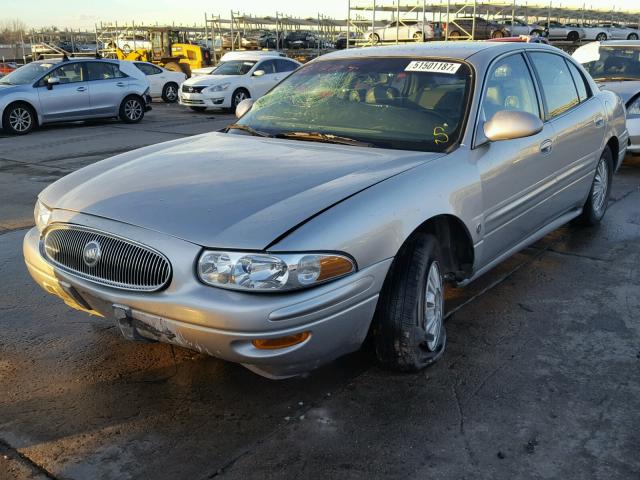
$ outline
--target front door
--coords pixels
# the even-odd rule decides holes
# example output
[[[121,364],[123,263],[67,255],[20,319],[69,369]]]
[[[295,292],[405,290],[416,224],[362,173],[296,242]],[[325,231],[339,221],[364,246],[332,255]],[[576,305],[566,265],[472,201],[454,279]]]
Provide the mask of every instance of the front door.
[[[552,124],[546,123],[541,133],[525,138],[487,143],[473,149],[472,153],[481,178],[483,205],[483,217],[481,227],[483,241],[478,265],[485,265],[525,239],[546,222],[551,214],[544,208],[543,203],[550,193],[557,167],[555,155],[550,145],[555,133]],[[496,113],[503,110],[515,110],[527,112],[542,118],[541,104],[530,69],[522,54],[516,53],[499,59],[488,69],[476,138],[476,143],[484,143],[483,125]]]
[[[265,60],[259,63],[255,68],[254,72],[260,70],[264,71],[264,75],[256,76],[252,74],[251,79],[251,96],[257,98],[263,95],[273,87],[280,79],[283,75],[278,73],[275,59],[271,59],[269,60]]]
[[[44,122],[71,120],[82,118],[89,114],[90,106],[88,84],[85,78],[86,73],[81,62],[65,62],[38,82],[37,90]],[[55,85],[48,85],[49,78],[57,78],[60,82]]]

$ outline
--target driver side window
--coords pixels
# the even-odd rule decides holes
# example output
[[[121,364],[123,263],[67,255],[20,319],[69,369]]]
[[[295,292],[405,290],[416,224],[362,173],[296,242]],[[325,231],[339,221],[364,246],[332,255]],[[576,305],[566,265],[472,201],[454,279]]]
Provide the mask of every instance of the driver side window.
[[[85,81],[84,76],[84,70],[80,62],[70,62],[62,65],[51,72],[40,80],[40,86],[46,86],[47,82],[49,78],[59,78],[60,84],[75,83]]]
[[[540,117],[539,105],[532,77],[528,67],[521,54],[515,54],[500,60],[492,65],[488,73],[482,104],[482,120],[489,121],[498,111],[507,110],[523,111]]]

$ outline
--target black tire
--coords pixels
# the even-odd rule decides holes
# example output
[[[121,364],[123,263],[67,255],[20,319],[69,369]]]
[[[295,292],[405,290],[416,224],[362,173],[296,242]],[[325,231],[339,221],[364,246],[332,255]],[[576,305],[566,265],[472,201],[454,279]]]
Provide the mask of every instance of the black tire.
[[[505,37],[505,35],[503,31],[499,30],[495,30],[491,35],[491,38],[496,39],[500,39]]]
[[[203,112],[205,111],[207,107],[203,107],[191,106],[189,108],[194,111],[199,112]]]
[[[461,36],[461,32],[457,30],[454,30],[449,33],[448,38],[453,39],[459,39]]]
[[[417,32],[413,34],[413,40],[416,42],[424,42],[425,40],[424,35],[423,37],[423,32]]]
[[[247,90],[243,88],[239,88],[234,91],[232,96],[231,107],[231,111],[234,112],[238,104],[245,99],[251,98],[250,94]]]
[[[169,82],[164,85],[162,92],[162,98],[164,102],[169,103],[175,103],[178,99],[178,84],[174,82]]]
[[[122,101],[119,111],[119,117],[121,121],[128,124],[139,123],[144,118],[145,112],[145,105],[143,99],[135,95],[130,95]]]
[[[574,42],[578,42],[580,39],[579,33],[575,31],[570,31],[567,37],[568,42],[569,41]]]
[[[5,131],[11,134],[18,135],[25,135],[31,132],[37,125],[37,116],[34,109],[26,103],[22,102],[17,102],[10,105],[4,110],[2,118],[2,124]]]
[[[630,40],[638,40],[639,38],[638,34],[634,33],[632,33],[628,35],[627,39]]]
[[[443,270],[439,245],[436,238],[431,234],[418,233],[405,242],[392,264],[381,293],[372,329],[372,336],[377,358],[381,365],[392,370],[408,372],[417,371],[437,361],[444,351],[446,344],[446,332],[443,324],[444,312],[444,299]],[[427,292],[427,278],[435,264],[441,294],[433,303],[432,311],[439,316],[437,334],[428,335],[424,324]]]
[[[378,34],[376,33],[371,33],[373,34],[369,35],[369,43],[376,45],[376,44],[380,43],[380,38]]]
[[[606,41],[607,39],[607,34],[603,32],[597,34],[595,40],[598,41]]]
[[[584,225],[590,226],[594,226],[600,223],[607,209],[614,170],[613,158],[612,151],[606,146],[599,160],[589,194],[584,206],[582,214],[578,218],[578,222]],[[606,175],[606,181],[603,181],[602,175]],[[606,189],[603,192],[598,187]],[[597,194],[600,190],[601,194]]]

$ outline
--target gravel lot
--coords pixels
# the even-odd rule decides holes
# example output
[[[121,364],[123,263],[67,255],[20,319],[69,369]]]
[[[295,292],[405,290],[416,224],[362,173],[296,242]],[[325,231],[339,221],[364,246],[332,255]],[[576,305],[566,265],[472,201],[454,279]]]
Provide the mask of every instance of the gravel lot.
[[[448,349],[441,363],[416,375],[393,374],[377,368],[366,351],[353,354],[302,378],[276,382],[256,376],[241,367],[169,345],[129,343],[119,337],[111,322],[87,317],[40,290],[29,278],[20,253],[24,229],[31,225],[35,195],[49,183],[71,171],[111,155],[146,145],[223,128],[234,117],[213,112],[198,114],[182,108],[157,103],[142,123],[131,127],[112,121],[46,127],[25,137],[0,137],[0,480],[19,478],[119,479],[296,478],[581,478],[624,479],[640,477],[640,158],[628,158],[614,180],[613,201],[601,227],[591,230],[565,226],[499,266],[465,289],[449,291]]]

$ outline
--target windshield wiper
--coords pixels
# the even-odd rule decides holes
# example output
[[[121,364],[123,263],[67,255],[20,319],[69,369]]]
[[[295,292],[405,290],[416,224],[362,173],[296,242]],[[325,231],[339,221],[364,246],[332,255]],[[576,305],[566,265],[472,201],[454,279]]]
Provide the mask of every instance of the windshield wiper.
[[[365,142],[350,138],[336,135],[317,132],[297,132],[286,132],[273,135],[277,138],[291,139],[295,140],[312,141],[345,145],[368,147],[374,147],[372,143]]]
[[[267,137],[273,137],[273,135],[255,129],[246,125],[234,123],[226,127],[228,129],[226,130],[236,129],[244,131],[254,136]]]

